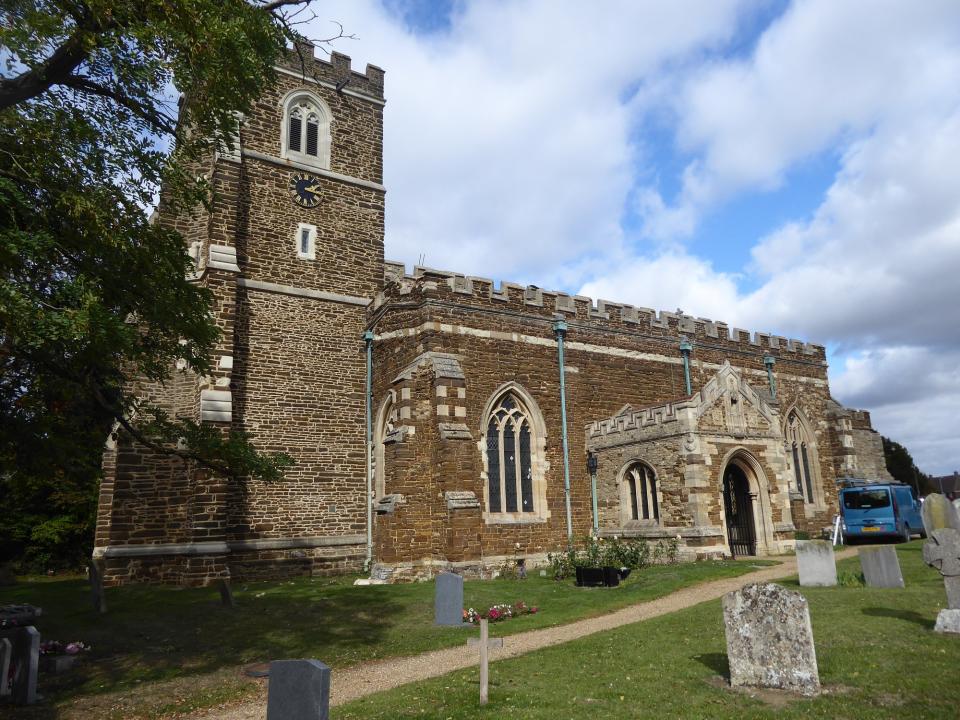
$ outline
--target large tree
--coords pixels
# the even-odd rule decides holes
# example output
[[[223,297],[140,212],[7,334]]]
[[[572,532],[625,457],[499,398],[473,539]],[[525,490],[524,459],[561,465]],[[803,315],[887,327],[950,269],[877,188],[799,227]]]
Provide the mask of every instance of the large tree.
[[[23,544],[25,532],[36,542],[51,534],[60,539],[88,533],[103,442],[116,422],[143,442],[230,474],[278,478],[288,458],[258,454],[241,434],[227,435],[144,404],[133,413],[132,378],[164,382],[178,361],[197,373],[205,373],[219,333],[210,318],[208,292],[186,279],[190,264],[182,238],[164,224],[147,221],[163,185],[165,202],[174,213],[210,200],[204,181],[189,171],[191,164],[234,136],[237,114],[246,113],[273,77],[274,61],[292,39],[310,0],[5,0],[2,11],[0,70],[0,516],[0,542]],[[64,511],[85,507],[64,520]]]

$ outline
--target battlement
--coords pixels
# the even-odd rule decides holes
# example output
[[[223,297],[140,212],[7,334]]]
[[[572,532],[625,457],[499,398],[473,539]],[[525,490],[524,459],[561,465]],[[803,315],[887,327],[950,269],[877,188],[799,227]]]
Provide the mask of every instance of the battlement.
[[[316,56],[316,47],[310,42],[304,39],[294,45],[292,49],[287,49],[278,62],[280,66],[299,75],[304,74],[309,78],[331,85],[339,91],[371,98],[382,102],[384,98],[384,70],[368,63],[364,74],[351,69],[351,57],[335,51],[331,53],[329,61]]]
[[[681,312],[660,311],[602,299],[596,299],[502,281],[498,285],[491,279],[418,266],[409,275],[403,263],[387,261],[385,265],[385,291],[376,297],[372,306],[373,310],[391,300],[404,300],[413,295],[436,295],[448,293],[476,302],[576,321],[636,330],[644,328],[672,335],[687,336],[694,341],[698,338],[713,343],[730,342],[753,352],[767,351],[779,357],[792,354],[807,360],[825,360],[825,350],[823,346],[777,335],[728,327],[728,323],[687,315]]]

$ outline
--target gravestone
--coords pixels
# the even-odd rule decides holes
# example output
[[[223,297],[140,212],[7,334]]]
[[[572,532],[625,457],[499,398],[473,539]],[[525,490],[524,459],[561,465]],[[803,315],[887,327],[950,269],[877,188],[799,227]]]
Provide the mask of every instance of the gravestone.
[[[231,608],[235,607],[234,597],[233,596],[231,586],[229,580],[221,579],[217,583],[222,605]]]
[[[818,670],[807,601],[802,595],[775,584],[752,584],[723,596],[723,610],[731,686],[760,687],[782,689],[809,695],[817,694],[820,689]]]
[[[490,649],[498,649],[503,647],[503,638],[498,638],[490,639],[488,633],[488,619],[484,618],[480,620],[480,638],[469,638],[467,642],[467,646],[479,646],[480,684],[480,705],[486,705],[488,701],[489,683],[489,659],[488,654]]]
[[[800,586],[837,586],[837,578],[835,558],[832,544],[828,541],[822,540],[796,541],[796,552]]]
[[[12,659],[13,646],[9,638],[2,638],[0,641],[0,697],[6,696],[10,694],[9,675],[10,666]]]
[[[40,652],[40,633],[32,626],[21,627],[10,627],[0,631],[0,639],[9,640],[10,646],[8,677],[12,674],[9,690],[13,704],[34,704],[37,698],[36,691]]]
[[[329,698],[331,679],[331,669],[320,661],[312,659],[278,660],[270,663],[268,693],[267,720],[329,720]]]
[[[107,608],[105,598],[105,590],[103,584],[103,561],[93,560],[88,565],[88,576],[91,592],[91,600],[95,612],[102,614],[107,613]]]
[[[444,572],[437,575],[435,582],[435,615],[434,624],[443,626],[472,627],[472,624],[463,622],[463,578],[455,573]]]
[[[892,545],[872,547],[863,547],[858,550],[859,559],[867,587],[886,588],[903,588],[904,584],[896,550]]]
[[[932,531],[941,528],[952,528],[960,531],[960,516],[956,507],[944,495],[937,493],[927,495],[922,504],[921,513],[925,533],[929,537]]]
[[[940,611],[935,629],[937,632],[960,633],[960,531],[947,527],[934,529],[930,533],[923,549],[923,558],[926,563],[940,572],[944,580],[948,607]]]

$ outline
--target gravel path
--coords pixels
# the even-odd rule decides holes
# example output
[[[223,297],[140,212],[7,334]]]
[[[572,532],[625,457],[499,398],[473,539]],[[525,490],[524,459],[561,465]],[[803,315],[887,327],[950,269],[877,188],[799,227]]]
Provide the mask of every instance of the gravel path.
[[[565,625],[505,636],[503,649],[491,650],[490,661],[519,656],[538,649],[572,641],[588,635],[649,619],[718,598],[749,583],[768,582],[797,574],[796,559],[792,556],[778,565],[764,568],[738,577],[712,581],[680,590],[664,597],[625,608],[603,616],[581,620]],[[465,645],[416,655],[371,662],[341,670],[334,670],[331,692],[331,705],[336,706],[367,695],[435,677],[478,664],[478,651]],[[209,710],[188,717],[206,720],[264,720],[266,713],[266,685],[261,699],[242,704]],[[852,556],[857,550],[848,548],[837,553],[837,559]]]

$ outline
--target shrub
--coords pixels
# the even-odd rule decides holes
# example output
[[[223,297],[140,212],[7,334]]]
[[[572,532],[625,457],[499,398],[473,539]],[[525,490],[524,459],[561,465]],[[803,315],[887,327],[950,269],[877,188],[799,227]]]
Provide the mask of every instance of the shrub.
[[[678,542],[674,537],[667,541],[659,541],[653,550],[645,540],[623,540],[617,537],[609,539],[588,537],[584,539],[583,550],[570,549],[563,552],[547,554],[554,578],[560,580],[573,576],[577,567],[625,567],[636,571],[653,563],[662,564],[674,564],[677,560]]]

